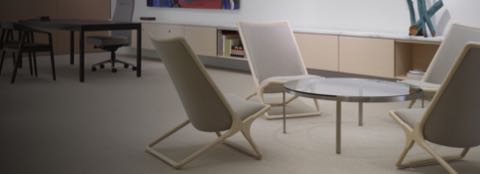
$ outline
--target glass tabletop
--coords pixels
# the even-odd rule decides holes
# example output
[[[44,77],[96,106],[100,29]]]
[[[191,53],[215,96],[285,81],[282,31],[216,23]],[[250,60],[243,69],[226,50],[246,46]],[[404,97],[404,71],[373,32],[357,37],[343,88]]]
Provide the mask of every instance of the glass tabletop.
[[[333,100],[337,100],[353,102],[383,102],[404,101],[419,97],[421,93],[421,90],[399,82],[372,79],[352,78],[309,78],[307,79],[297,80],[286,82],[284,86],[287,92],[304,97],[324,99]]]

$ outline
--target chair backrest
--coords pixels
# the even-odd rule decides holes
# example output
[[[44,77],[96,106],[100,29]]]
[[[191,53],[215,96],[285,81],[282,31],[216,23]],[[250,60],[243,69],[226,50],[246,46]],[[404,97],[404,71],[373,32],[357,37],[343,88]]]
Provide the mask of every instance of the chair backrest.
[[[296,41],[288,21],[280,21],[278,22],[257,23],[255,22],[241,22],[238,24],[241,37],[249,62],[250,68],[257,84],[267,78],[275,76],[283,76],[308,75],[304,64]]]
[[[427,70],[423,79],[425,81],[431,83],[439,84],[443,82],[454,63],[456,58],[461,52],[464,46],[468,42],[480,42],[480,28],[469,27],[453,23],[455,24],[451,24],[445,37],[442,43],[438,49]]]
[[[21,43],[33,42],[33,39],[35,31],[40,31],[40,30],[32,28],[32,27],[25,25],[20,22],[6,22],[2,24],[4,31],[3,33],[2,31],[2,38],[5,43],[8,42],[12,42],[20,44]]]
[[[224,97],[208,75],[204,67],[200,62],[198,58],[183,38],[173,38],[175,39],[161,41],[159,40],[152,40],[152,41],[170,76],[176,88],[190,121],[196,129],[203,131],[212,132],[220,131],[229,129],[232,125],[233,121],[233,117],[231,108],[226,102]]]
[[[134,4],[135,4],[134,0],[117,0],[115,10],[113,16],[112,21],[119,22],[132,22],[132,20],[134,12]],[[115,30],[110,33],[114,37],[124,37],[128,39],[129,42],[131,39],[131,30]]]
[[[480,145],[480,136],[477,135],[480,130],[480,81],[477,79],[480,72],[480,43],[467,45],[454,64],[452,69],[449,73],[440,90],[434,98],[432,103],[425,114],[426,114],[421,123],[424,137],[429,141],[439,144],[452,147],[471,147]]]
[[[3,49],[3,45],[5,41],[6,35],[7,32],[5,28],[2,27],[3,23],[2,25],[2,22],[0,22],[0,32],[1,30],[0,39],[0,49]]]
[[[14,32],[14,30],[17,30],[16,25],[17,25],[16,22],[8,21],[3,21],[1,22],[0,23],[0,28],[2,31],[0,41],[1,41],[0,48],[3,48],[3,46],[6,42],[10,42],[15,40],[17,37],[19,40],[18,33]]]

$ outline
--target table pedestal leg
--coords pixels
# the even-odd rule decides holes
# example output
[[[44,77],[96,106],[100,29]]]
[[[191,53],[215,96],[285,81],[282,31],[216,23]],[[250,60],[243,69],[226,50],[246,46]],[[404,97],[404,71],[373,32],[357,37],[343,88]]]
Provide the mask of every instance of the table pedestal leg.
[[[282,103],[283,109],[283,133],[286,134],[286,102],[285,104],[286,100],[285,92],[282,92],[282,96],[283,104]]]
[[[71,31],[70,32],[70,64],[73,65],[74,63],[74,51],[75,53],[74,49],[75,35],[73,30]]]
[[[83,30],[80,30],[79,47],[79,65],[80,69],[79,76],[80,82],[84,82],[84,64],[85,66],[84,58],[85,54],[84,51],[84,34],[85,34]]]
[[[363,102],[359,102],[359,107],[358,105],[359,112],[358,110],[359,114],[358,112],[359,116],[359,123],[358,121],[359,126],[363,126]]]
[[[337,100],[336,103],[336,153],[339,154],[341,153],[341,101]]]
[[[142,28],[140,24],[136,29],[137,33],[137,70],[136,68],[137,77],[141,77],[142,69],[142,46],[141,42],[142,36]]]
[[[422,95],[421,103],[421,107],[424,108],[425,106],[425,95]]]

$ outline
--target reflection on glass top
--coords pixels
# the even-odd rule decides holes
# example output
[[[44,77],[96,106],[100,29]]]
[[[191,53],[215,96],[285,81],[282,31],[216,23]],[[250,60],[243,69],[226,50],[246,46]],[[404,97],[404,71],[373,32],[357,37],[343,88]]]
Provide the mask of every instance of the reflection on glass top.
[[[352,78],[327,78],[323,79],[317,78],[312,78],[308,79],[298,80],[288,82],[283,85],[289,90],[307,94],[329,96],[356,97],[380,97],[403,96],[408,95],[414,92],[418,92],[418,90],[411,90],[410,86],[400,83],[381,80],[368,79]]]

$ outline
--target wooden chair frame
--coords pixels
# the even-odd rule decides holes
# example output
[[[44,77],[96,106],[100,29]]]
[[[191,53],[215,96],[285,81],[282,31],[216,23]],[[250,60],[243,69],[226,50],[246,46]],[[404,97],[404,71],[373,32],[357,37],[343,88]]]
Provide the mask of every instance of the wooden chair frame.
[[[458,174],[458,172],[451,167],[448,163],[449,162],[457,161],[462,159],[466,156],[470,149],[470,147],[463,148],[462,152],[457,156],[447,156],[443,157],[437,154],[432,148],[424,137],[423,131],[427,120],[429,116],[433,109],[433,107],[428,107],[423,116],[422,120],[413,128],[400,118],[400,116],[393,111],[389,113],[392,118],[399,124],[405,133],[406,139],[404,148],[401,153],[399,158],[396,163],[397,168],[402,169],[406,168],[419,167],[439,164],[451,174]],[[434,158],[430,159],[425,159],[412,161],[404,163],[404,160],[407,154],[416,142],[417,146],[418,145]],[[459,67],[468,51],[472,48],[480,48],[480,43],[471,42],[466,45],[461,54],[448,74],[447,78],[445,79],[444,84],[448,84]],[[437,94],[438,96],[433,97],[432,105],[435,105],[445,90],[447,85],[442,85],[439,90]]]
[[[234,117],[231,128],[224,133],[216,132],[217,138],[212,142],[202,147],[178,162],[154,149],[154,147],[171,135],[183,128],[191,122],[188,120],[183,122],[160,137],[151,143],[146,147],[146,151],[167,164],[176,169],[180,169],[193,160],[208,150],[217,145],[223,143],[227,146],[237,151],[245,154],[259,160],[263,157],[262,156],[254,142],[251,136],[250,129],[252,124],[254,120],[266,112],[271,106],[266,106],[252,115],[243,120],[238,119],[238,117]],[[226,139],[239,132],[241,132],[252,148],[254,152],[250,152],[242,147],[237,146],[226,142]]]

